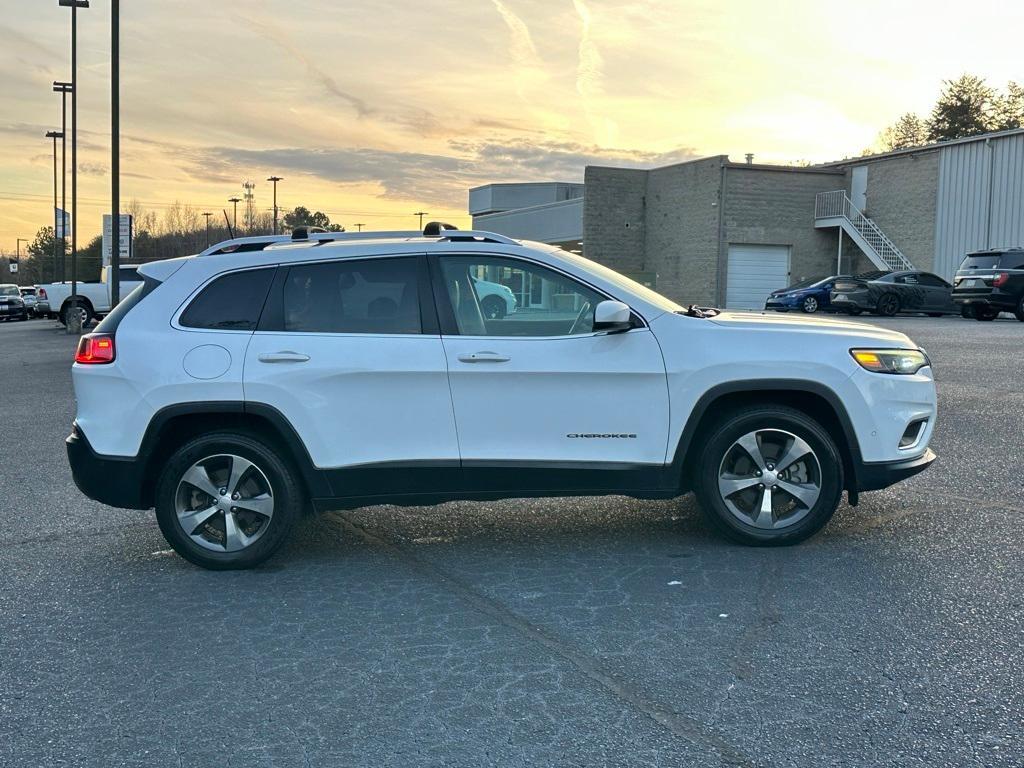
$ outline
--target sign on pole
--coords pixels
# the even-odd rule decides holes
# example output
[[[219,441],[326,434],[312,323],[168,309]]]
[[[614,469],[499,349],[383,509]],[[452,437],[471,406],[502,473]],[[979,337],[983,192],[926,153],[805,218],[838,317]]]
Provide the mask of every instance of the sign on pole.
[[[55,208],[55,217],[56,227],[55,238],[68,238],[70,235],[70,213],[59,208]]]
[[[13,260],[9,262],[9,270],[12,274],[18,272],[18,261]]]
[[[132,252],[133,218],[131,214],[121,214],[120,219],[119,248],[120,259],[127,260],[131,258]],[[103,220],[102,249],[102,266],[110,266],[112,255],[111,247],[113,238],[111,224],[112,216],[104,213]]]

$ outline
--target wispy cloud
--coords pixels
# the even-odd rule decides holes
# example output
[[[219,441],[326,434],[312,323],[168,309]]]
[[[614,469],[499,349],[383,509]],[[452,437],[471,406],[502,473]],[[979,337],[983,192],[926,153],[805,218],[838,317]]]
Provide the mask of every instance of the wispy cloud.
[[[578,51],[576,82],[576,89],[581,98],[583,109],[594,134],[601,143],[613,143],[617,140],[618,128],[614,121],[601,115],[595,103],[604,92],[603,81],[603,59],[593,36],[592,28],[593,20],[592,12],[584,0],[573,0],[574,7],[581,23],[581,30]]]
[[[507,26],[510,36],[509,54],[516,66],[516,92],[520,99],[529,102],[529,92],[544,82],[547,78],[545,69],[528,27],[522,18],[513,11],[501,0],[491,0]]]

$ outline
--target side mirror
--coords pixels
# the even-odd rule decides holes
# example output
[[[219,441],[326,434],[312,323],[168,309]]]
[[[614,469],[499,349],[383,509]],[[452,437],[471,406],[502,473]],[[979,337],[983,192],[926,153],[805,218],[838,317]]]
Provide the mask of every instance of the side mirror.
[[[593,330],[613,333],[628,331],[632,328],[631,311],[628,305],[618,301],[606,300],[597,304],[594,314]]]

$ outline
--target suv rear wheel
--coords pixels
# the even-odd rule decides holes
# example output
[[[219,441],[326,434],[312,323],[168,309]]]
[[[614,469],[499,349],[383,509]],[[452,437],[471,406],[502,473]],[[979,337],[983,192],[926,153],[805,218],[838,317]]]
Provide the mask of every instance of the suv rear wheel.
[[[771,546],[795,544],[810,537],[828,522],[839,504],[843,485],[842,461],[836,443],[818,423],[800,411],[783,406],[763,406],[735,412],[714,428],[704,448],[697,471],[696,490],[702,511],[712,528],[734,541],[748,545]]]
[[[156,516],[163,535],[178,554],[196,565],[215,570],[251,568],[268,559],[283,543],[292,525],[302,512],[303,496],[300,480],[291,466],[261,442],[243,433],[220,432],[198,437],[181,446],[168,460],[158,482],[156,494]]]

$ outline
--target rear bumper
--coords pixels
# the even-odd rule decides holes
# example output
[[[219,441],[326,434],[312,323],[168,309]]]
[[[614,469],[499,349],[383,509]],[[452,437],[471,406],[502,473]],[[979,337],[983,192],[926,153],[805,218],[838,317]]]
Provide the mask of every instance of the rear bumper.
[[[986,290],[967,290],[961,291],[953,290],[952,295],[953,301],[958,304],[989,306],[1008,311],[1014,311],[1019,300],[1016,295],[996,289],[988,289]]]
[[[861,463],[856,472],[857,486],[857,491],[871,491],[885,488],[926,470],[938,456],[929,448],[923,455],[913,459],[891,462],[869,463]]]
[[[69,462],[75,484],[83,494],[90,498],[110,506],[132,509],[148,509],[152,506],[143,487],[143,465],[133,457],[113,457],[96,454],[88,440],[76,423],[66,441]]]

